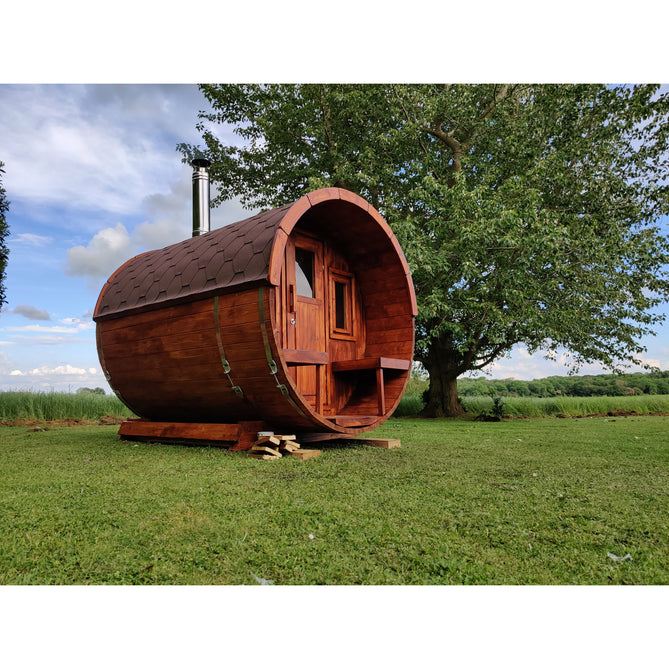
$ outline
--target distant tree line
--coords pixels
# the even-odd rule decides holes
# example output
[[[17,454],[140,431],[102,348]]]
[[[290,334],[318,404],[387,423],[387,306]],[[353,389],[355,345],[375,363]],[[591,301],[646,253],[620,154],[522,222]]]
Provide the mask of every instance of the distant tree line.
[[[7,200],[6,193],[3,183],[4,163],[0,160],[0,309],[6,302],[5,286],[6,272],[9,251],[6,243],[6,239],[9,234],[9,227],[6,218],[6,214],[9,208],[9,201]]]
[[[654,395],[669,395],[669,371],[658,371],[649,373],[589,375],[585,376],[553,376],[542,379],[527,381],[512,379],[496,380],[481,378],[462,378],[458,380],[458,393],[461,397],[482,396],[489,395],[507,397],[540,397],[571,396],[582,397],[605,396]]]
[[[76,394],[83,395],[95,394],[96,395],[105,395],[106,393],[104,389],[99,387],[94,388],[82,387],[76,390]]]

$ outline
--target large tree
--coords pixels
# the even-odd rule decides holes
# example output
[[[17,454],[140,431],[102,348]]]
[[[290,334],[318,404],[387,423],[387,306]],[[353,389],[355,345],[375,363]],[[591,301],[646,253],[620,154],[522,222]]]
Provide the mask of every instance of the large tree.
[[[8,260],[8,249],[6,245],[6,240],[9,230],[6,218],[6,213],[9,208],[9,203],[6,197],[6,193],[2,181],[2,176],[4,173],[4,163],[0,161],[0,308],[6,303],[5,290],[6,267]]]
[[[562,349],[571,353],[573,365],[597,361],[614,370],[629,361],[639,363],[644,349],[639,342],[663,317],[652,309],[669,296],[669,242],[656,222],[669,212],[668,186],[669,96],[653,86],[555,85],[229,85],[200,87],[212,106],[198,125],[206,147],[179,146],[186,156],[202,152],[213,162],[212,179],[220,191],[216,203],[237,196],[248,206],[273,207],[289,202],[315,187],[333,185],[348,188],[368,198],[387,219],[400,240],[412,270],[419,306],[416,355],[431,376],[426,415],[456,415],[462,411],[457,395],[456,379],[467,371],[482,369],[520,343],[552,355]],[[220,139],[220,124],[231,124],[241,141],[227,144]]]

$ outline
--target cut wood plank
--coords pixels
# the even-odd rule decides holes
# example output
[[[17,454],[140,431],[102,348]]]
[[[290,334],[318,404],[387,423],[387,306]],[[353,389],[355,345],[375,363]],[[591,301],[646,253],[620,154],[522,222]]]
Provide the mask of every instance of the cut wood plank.
[[[274,436],[282,441],[293,441],[297,438],[295,434],[289,435],[279,435],[275,434]]]
[[[321,454],[321,450],[309,449],[301,449],[292,453],[291,452],[291,456],[297,458],[301,460],[307,460],[315,457],[319,457]]]
[[[254,446],[269,443],[273,444],[277,446],[281,444],[281,439],[275,435],[271,436],[266,435],[258,438]]]
[[[292,453],[297,451],[301,449],[300,448],[299,445],[293,443],[293,442],[289,442],[285,444],[284,444],[280,447],[280,451],[283,452]]]
[[[248,453],[262,453],[274,456],[275,457],[282,457],[280,452],[267,446],[254,445]]]

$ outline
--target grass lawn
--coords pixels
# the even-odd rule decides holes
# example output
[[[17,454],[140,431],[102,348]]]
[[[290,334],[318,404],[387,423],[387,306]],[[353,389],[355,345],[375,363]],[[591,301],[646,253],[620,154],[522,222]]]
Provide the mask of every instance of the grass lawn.
[[[322,457],[302,462],[289,456],[277,461],[258,461],[223,449],[121,442],[115,426],[84,426],[33,431],[26,427],[0,427],[0,584],[256,584],[259,579],[285,584],[669,584],[669,416],[517,420],[494,423],[453,420],[390,419],[375,435],[401,438],[402,448],[389,451],[356,444],[325,444]]]

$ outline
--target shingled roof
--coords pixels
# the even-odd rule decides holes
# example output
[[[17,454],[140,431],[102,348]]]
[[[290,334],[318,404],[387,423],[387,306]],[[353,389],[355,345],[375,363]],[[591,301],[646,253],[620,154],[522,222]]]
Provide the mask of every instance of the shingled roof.
[[[286,212],[291,208],[290,204],[254,216],[244,220],[157,250],[138,255],[119,268],[110,278],[100,294],[93,318],[99,320],[133,312],[146,310],[171,303],[184,301],[226,289],[234,289],[242,285],[267,280],[272,249],[276,233]]]
[[[358,195],[340,188],[325,188],[308,193],[294,203],[261,213],[247,219],[164,248],[136,256],[123,265],[111,276],[100,293],[93,318],[97,321],[177,303],[199,299],[226,291],[235,291],[244,286],[264,282],[279,286],[286,243],[294,227],[301,223],[355,247],[361,235],[378,251],[384,248],[400,262],[406,275],[415,316],[416,306],[409,268],[396,238],[380,214]]]

